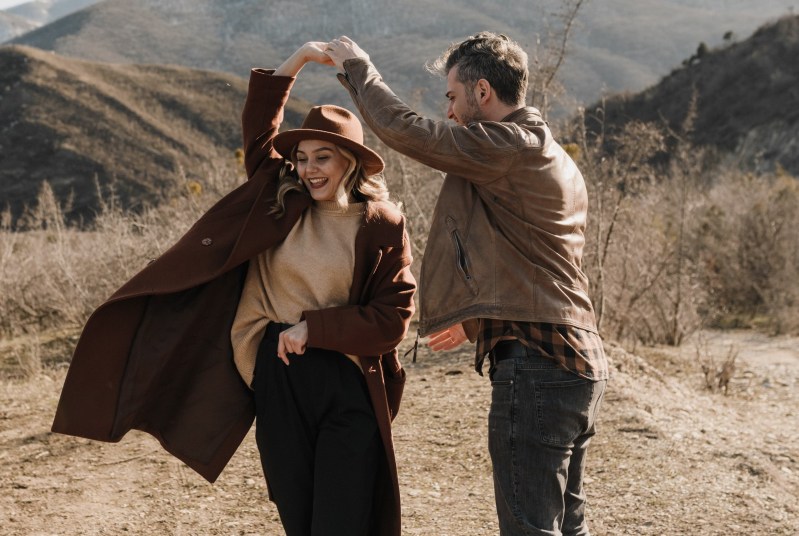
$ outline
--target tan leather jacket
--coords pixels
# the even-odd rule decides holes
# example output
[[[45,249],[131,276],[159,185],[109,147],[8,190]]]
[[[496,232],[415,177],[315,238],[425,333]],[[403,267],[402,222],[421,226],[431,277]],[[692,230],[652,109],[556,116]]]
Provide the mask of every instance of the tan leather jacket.
[[[447,174],[436,205],[422,265],[420,287],[420,335],[424,336],[462,321],[479,318],[489,318],[567,324],[596,332],[595,314],[588,294],[588,281],[581,268],[588,201],[584,179],[573,161],[553,138],[539,111],[529,106],[515,111],[500,122],[480,121],[463,127],[424,118],[416,114],[391,91],[373,65],[363,59],[345,61],[345,74],[339,75],[367,124],[388,147]]]

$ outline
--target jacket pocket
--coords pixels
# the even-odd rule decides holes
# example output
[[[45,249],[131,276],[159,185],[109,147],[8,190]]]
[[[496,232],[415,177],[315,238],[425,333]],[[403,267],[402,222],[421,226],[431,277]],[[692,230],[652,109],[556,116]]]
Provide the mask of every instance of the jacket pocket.
[[[456,262],[456,268],[461,277],[473,295],[477,295],[479,290],[476,282],[472,274],[470,259],[455,223],[454,219],[447,217],[446,222],[453,243]]]

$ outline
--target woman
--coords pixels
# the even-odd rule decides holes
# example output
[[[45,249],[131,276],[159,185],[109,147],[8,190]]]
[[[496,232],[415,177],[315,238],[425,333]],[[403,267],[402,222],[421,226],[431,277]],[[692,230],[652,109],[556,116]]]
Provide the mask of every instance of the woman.
[[[152,433],[168,451],[214,482],[248,431],[257,411],[256,437],[271,495],[288,534],[400,534],[399,495],[390,426],[399,404],[404,376],[395,349],[405,334],[413,311],[414,280],[410,272],[410,248],[401,214],[386,198],[385,186],[374,176],[383,169],[382,159],[363,145],[360,123],[346,110],[328,106],[313,108],[300,129],[277,134],[283,108],[297,74],[307,61],[330,63],[320,43],[306,43],[275,71],[253,70],[243,116],[245,163],[249,180],[217,203],[171,248],[124,285],[90,317],[76,349],[57,410],[52,431],[116,442],[131,428]]]
[[[276,198],[269,211],[279,219],[285,215],[288,193],[309,192],[313,202],[301,215],[281,244],[262,252],[251,262],[231,332],[238,371],[255,392],[257,441],[265,474],[287,534],[332,534],[353,535],[369,533],[375,479],[380,463],[381,440],[360,361],[354,354],[385,353],[392,351],[404,335],[411,310],[412,278],[408,271],[409,254],[397,256],[398,263],[378,275],[383,279],[371,293],[364,287],[372,271],[357,268],[360,244],[356,235],[393,234],[401,247],[403,232],[396,208],[387,203],[388,192],[379,174],[383,168],[383,159],[362,144],[361,123],[349,112],[336,106],[322,106],[311,109],[301,128],[279,134],[272,141],[275,149],[286,161],[281,171]],[[262,104],[270,97],[251,88],[243,119],[250,162],[259,158],[269,140],[261,137]],[[270,76],[295,75],[306,61],[330,62],[316,43],[300,50]],[[363,302],[367,307],[352,307],[347,304],[358,300],[349,293],[357,286],[372,294]],[[371,268],[376,259],[367,259],[360,268]],[[391,219],[390,229],[382,228]]]

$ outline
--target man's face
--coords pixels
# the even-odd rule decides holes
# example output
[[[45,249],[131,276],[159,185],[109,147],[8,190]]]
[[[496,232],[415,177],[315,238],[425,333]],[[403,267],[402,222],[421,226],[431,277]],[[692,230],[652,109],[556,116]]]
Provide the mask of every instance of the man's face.
[[[460,125],[465,125],[482,119],[482,114],[475,94],[476,87],[469,88],[457,79],[458,66],[456,64],[449,72],[447,76],[447,88],[446,97],[448,100],[447,117],[453,121]]]

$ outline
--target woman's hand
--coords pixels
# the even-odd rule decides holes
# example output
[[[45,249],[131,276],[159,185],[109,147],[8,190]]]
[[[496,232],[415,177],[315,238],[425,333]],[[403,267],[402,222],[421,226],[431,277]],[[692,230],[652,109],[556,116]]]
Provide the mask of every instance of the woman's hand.
[[[311,41],[304,44],[299,48],[274,71],[274,75],[295,77],[307,62],[313,62],[332,66],[334,64],[332,60],[326,53],[324,49],[327,47],[328,43],[322,42],[315,42]]]
[[[450,350],[455,348],[468,340],[468,338],[461,323],[459,323],[441,331],[431,334],[427,343],[428,347],[433,351]]]
[[[306,348],[308,337],[307,321],[302,321],[286,330],[280,333],[278,344],[277,355],[286,365],[290,364],[287,354],[290,353],[300,355],[304,354]]]
[[[308,42],[301,46],[299,50],[303,54],[307,62],[314,62],[330,66],[334,65],[333,61],[325,51],[328,43],[322,42]]]

